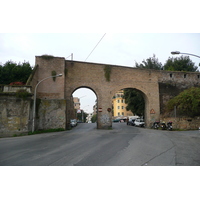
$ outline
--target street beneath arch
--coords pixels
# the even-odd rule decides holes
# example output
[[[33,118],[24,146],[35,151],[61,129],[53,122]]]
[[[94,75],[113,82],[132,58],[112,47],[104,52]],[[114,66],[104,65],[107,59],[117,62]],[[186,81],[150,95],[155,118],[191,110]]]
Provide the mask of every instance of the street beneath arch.
[[[115,123],[112,130],[96,130],[96,124],[80,124],[72,130],[58,133],[47,133],[38,135],[18,137],[0,139],[0,165],[3,166],[178,166],[200,166],[200,131],[191,131],[181,132],[173,131],[171,132],[140,128],[129,126],[124,123]]]

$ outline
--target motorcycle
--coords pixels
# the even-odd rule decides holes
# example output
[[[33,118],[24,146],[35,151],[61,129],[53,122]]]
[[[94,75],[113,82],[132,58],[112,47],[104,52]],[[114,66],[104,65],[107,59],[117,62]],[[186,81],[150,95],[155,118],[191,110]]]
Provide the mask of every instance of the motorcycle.
[[[172,131],[172,127],[173,129],[172,125],[173,123],[172,122],[168,122],[167,125],[167,129],[170,131]]]
[[[162,124],[161,122],[161,126],[162,130],[166,130],[167,127],[164,121]]]
[[[157,129],[158,130],[160,122],[154,122],[154,125],[153,123],[152,128]]]

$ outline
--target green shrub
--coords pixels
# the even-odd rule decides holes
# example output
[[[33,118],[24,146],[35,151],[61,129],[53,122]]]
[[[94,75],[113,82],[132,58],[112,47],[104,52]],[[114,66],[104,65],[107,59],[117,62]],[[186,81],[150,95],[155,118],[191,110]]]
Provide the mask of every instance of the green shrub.
[[[46,55],[42,55],[41,57],[46,60],[50,60],[54,58],[54,56],[45,54]]]
[[[179,113],[179,114],[192,117],[200,115],[200,88],[198,87],[192,87],[192,88],[185,90],[182,92],[177,96],[171,99],[167,104],[167,109],[168,111],[172,111],[176,105],[177,110]]]
[[[26,97],[28,97],[30,93],[23,89],[21,89],[17,91],[16,94],[17,99],[18,98],[22,98],[24,100],[28,98]]]

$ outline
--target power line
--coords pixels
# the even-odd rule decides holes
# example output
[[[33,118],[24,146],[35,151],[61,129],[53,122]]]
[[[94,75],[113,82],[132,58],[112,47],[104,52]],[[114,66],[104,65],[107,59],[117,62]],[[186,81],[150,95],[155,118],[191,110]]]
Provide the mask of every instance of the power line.
[[[105,36],[106,34],[106,32],[103,36],[94,48],[85,60],[86,62],[87,60],[96,48]]]

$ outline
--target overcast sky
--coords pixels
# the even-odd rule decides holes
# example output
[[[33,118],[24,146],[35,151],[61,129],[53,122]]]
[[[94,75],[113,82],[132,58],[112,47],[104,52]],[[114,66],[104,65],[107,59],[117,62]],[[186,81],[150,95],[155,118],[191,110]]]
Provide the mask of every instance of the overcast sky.
[[[35,56],[38,55],[48,54],[50,55],[68,58],[73,53],[73,59],[79,61],[85,61],[88,56],[100,40],[103,36],[103,38],[99,44],[87,60],[87,62],[103,63],[133,67],[135,66],[135,61],[141,63],[143,60],[155,55],[163,65],[168,58],[173,56],[169,53],[172,51],[178,51],[200,55],[200,33],[190,33],[186,34],[182,33],[166,33],[168,34],[160,33],[105,33],[85,33],[45,33],[35,34],[28,33],[24,34],[18,33],[0,33],[0,62],[3,64],[9,60],[16,62],[30,61],[31,66],[35,66]],[[82,93],[79,89],[73,96],[82,97],[87,93],[86,97],[81,98],[81,108],[85,108],[86,111],[91,112],[96,99],[96,97],[92,92],[84,91],[82,88]],[[200,59],[194,57],[190,57],[197,67],[200,62]]]
[[[179,50],[178,51],[200,55],[200,33],[181,34],[175,33],[176,34],[152,33],[106,33],[105,36],[87,60],[89,62],[112,64],[134,67],[135,62],[142,62],[143,59],[147,59],[155,54],[159,61],[164,64],[168,57],[173,56],[169,53],[172,51]],[[18,62],[28,61],[33,67],[35,64],[35,56],[46,54],[67,58],[72,52],[74,60],[80,61],[84,61],[105,33],[64,33],[60,34],[52,33],[33,34],[7,33],[0,33],[0,62],[4,63],[9,60],[12,60]],[[192,57],[190,58],[198,65],[200,61],[198,58]]]

